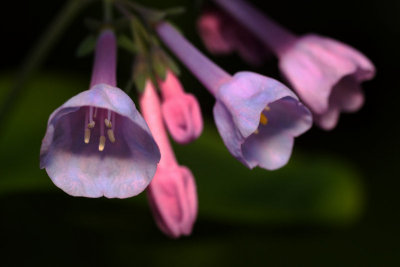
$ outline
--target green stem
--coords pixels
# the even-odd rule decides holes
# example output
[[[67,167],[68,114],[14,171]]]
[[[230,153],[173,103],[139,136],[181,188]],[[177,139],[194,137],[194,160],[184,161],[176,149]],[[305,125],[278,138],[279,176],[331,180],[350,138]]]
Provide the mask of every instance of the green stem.
[[[147,39],[147,33],[141,28],[143,27],[141,23],[137,17],[133,16],[131,18],[132,24],[132,28],[134,40],[135,43],[138,48],[139,52],[140,52],[145,55],[147,55],[148,51],[147,52],[147,47],[146,43]],[[145,38],[146,40],[146,41],[144,40]]]
[[[69,0],[62,8],[53,21],[49,25],[47,29],[36,43],[33,48],[25,59],[19,72],[15,82],[5,97],[0,109],[0,125],[5,125],[7,116],[15,105],[15,103],[24,88],[23,86],[36,70],[37,71],[57,41],[81,10],[94,0]]]
[[[113,18],[112,17],[112,0],[103,0],[104,8],[104,17],[105,23],[111,23]]]

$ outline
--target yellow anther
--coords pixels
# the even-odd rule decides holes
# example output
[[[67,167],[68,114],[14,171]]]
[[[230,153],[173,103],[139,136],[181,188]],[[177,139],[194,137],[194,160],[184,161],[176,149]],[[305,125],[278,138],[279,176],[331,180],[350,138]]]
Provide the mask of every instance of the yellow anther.
[[[90,139],[90,129],[86,128],[84,134],[84,141],[87,145],[89,143]]]
[[[113,143],[115,142],[115,138],[114,133],[112,129],[108,129],[107,131],[108,139]]]
[[[112,124],[111,121],[106,118],[104,121],[107,128],[112,128]]]
[[[267,106],[263,109],[266,111],[270,111],[270,107],[268,106]]]
[[[259,130],[257,128],[254,132],[254,134],[258,134],[259,132]]]
[[[268,118],[262,113],[261,112],[260,118],[260,122],[262,125],[266,125],[268,122]]]
[[[90,121],[92,122],[88,123],[87,127],[88,125],[88,129],[89,127],[90,129],[94,128],[95,124],[95,121]]]
[[[105,147],[105,144],[106,140],[105,136],[100,136],[99,144],[98,149],[99,151],[103,151]]]

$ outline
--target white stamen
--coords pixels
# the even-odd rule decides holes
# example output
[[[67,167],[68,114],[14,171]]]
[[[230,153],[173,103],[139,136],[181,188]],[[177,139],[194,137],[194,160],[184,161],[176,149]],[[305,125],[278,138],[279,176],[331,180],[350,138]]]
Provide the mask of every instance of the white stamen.
[[[108,139],[113,143],[115,142],[115,138],[114,133],[112,129],[108,129],[107,131]]]
[[[87,145],[89,143],[90,139],[90,129],[86,128],[85,129],[84,137],[84,141]]]
[[[112,124],[110,120],[106,118],[104,121],[105,124],[107,128],[112,128]]]
[[[99,151],[103,151],[105,147],[105,144],[106,140],[105,136],[101,135],[103,136],[100,136],[99,144],[98,149]]]

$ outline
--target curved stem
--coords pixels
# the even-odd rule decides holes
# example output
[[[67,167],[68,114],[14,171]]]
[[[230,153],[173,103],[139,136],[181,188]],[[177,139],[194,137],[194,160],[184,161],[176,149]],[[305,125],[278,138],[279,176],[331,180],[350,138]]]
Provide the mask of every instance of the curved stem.
[[[107,23],[111,23],[113,18],[112,17],[112,0],[103,0],[104,17],[104,22]]]

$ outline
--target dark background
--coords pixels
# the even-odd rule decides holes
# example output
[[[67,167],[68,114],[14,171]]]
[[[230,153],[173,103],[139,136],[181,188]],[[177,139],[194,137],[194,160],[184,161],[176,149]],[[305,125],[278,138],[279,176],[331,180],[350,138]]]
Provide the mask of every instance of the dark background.
[[[39,149],[48,116],[54,108],[88,86],[92,61],[91,57],[78,58],[74,56],[78,45],[88,32],[82,23],[86,17],[101,18],[100,3],[90,5],[61,36],[42,65],[22,88],[22,92],[15,100],[0,127],[0,254],[2,265],[9,266],[22,265],[77,266],[90,265],[123,266],[128,265],[217,266],[250,265],[293,266],[399,266],[399,227],[398,204],[399,177],[397,168],[399,144],[399,113],[397,109],[399,96],[399,61],[400,2],[392,0],[372,1],[251,1],[282,24],[299,34],[314,32],[338,39],[355,47],[367,55],[376,64],[377,74],[375,79],[364,84],[366,104],[360,112],[342,116],[337,128],[328,133],[315,128],[296,140],[294,156],[288,166],[276,172],[257,170],[250,172],[230,157],[217,135],[212,122],[212,98],[190,74],[182,68],[181,79],[186,89],[199,97],[207,124],[203,137],[192,145],[175,148],[179,161],[191,168],[197,179],[200,206],[199,217],[191,237],[171,241],[160,233],[153,222],[144,194],[130,200],[117,200],[72,198],[54,186],[43,170],[38,170]],[[20,67],[31,48],[63,5],[63,1],[6,1],[2,6],[0,19],[1,39],[0,80],[0,104],[11,87]],[[199,12],[197,1],[141,1],[155,7],[186,6],[187,13],[172,19],[201,50],[205,51],[195,30],[195,19]],[[225,57],[211,57],[231,74],[246,68],[281,80],[275,58],[256,69],[249,67],[235,55]],[[119,58],[118,79],[122,88],[131,73],[132,56],[122,51]]]

